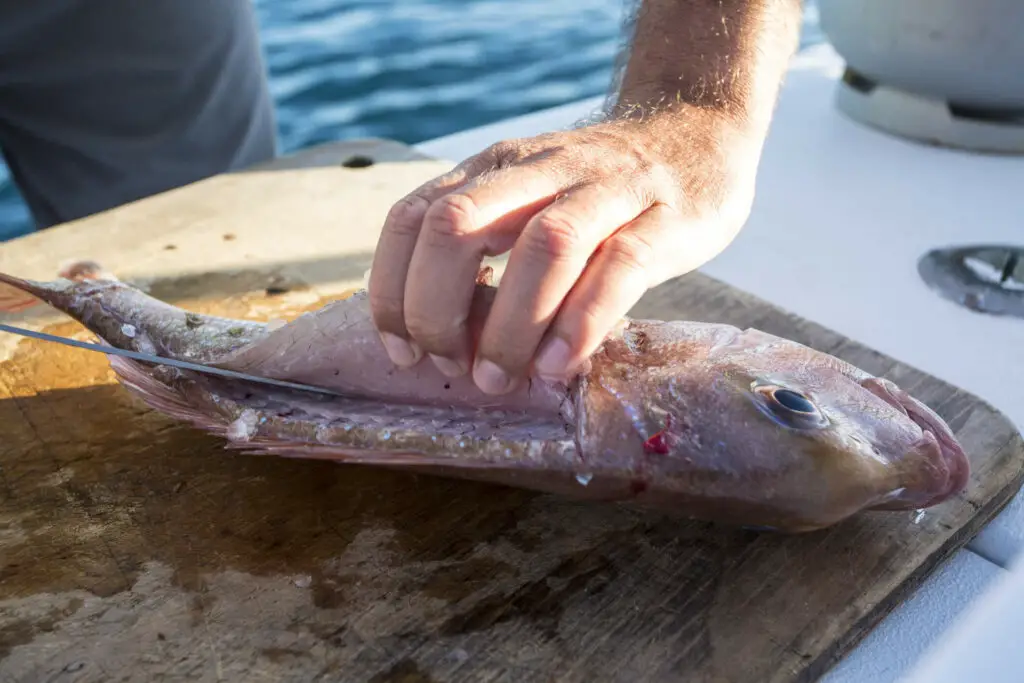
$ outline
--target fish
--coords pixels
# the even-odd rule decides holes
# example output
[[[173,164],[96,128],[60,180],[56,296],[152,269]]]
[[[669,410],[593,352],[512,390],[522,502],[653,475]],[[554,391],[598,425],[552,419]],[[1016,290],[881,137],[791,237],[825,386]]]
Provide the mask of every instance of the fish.
[[[577,372],[561,381],[546,381],[532,375],[507,396],[486,395],[467,377],[450,379],[425,360],[408,369],[392,364],[374,326],[365,289],[286,321],[266,322],[202,315],[162,301],[90,262],[89,267],[64,267],[53,281],[35,281],[0,272],[0,308],[23,311],[29,299],[50,306],[81,324],[103,345],[328,389],[337,395],[299,391],[106,355],[118,383],[151,409],[223,440],[225,449],[246,454],[359,464],[527,489],[584,502],[626,504],[711,523],[785,533],[803,533],[827,528],[860,513],[922,510],[948,501],[966,489],[971,463],[950,427],[935,411],[886,378],[874,376],[834,356],[760,330],[713,322],[623,318]],[[473,299],[471,329],[479,331],[498,288],[482,270]]]

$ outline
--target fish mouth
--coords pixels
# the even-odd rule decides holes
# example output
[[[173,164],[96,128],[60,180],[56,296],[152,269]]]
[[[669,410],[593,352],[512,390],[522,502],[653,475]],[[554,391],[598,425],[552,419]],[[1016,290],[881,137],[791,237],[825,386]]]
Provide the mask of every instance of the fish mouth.
[[[969,459],[947,423],[929,407],[886,379],[873,377],[861,382],[864,387],[911,419],[922,431],[921,437],[909,447],[908,454],[922,459],[935,467],[933,485],[915,495],[898,496],[908,509],[925,508],[940,503],[965,489],[971,476]]]

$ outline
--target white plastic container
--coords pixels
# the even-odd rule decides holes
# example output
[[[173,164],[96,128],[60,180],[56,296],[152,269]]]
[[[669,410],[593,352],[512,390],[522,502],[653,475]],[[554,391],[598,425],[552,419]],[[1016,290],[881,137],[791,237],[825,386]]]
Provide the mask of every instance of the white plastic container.
[[[1024,152],[1024,0],[817,0],[821,30],[849,67],[838,94],[838,106],[851,117],[890,132],[943,145],[989,151]]]

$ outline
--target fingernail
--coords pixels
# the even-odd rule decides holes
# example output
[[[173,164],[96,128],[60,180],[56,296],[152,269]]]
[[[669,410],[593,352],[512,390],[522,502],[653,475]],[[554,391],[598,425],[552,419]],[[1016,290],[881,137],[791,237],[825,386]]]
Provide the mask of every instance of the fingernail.
[[[381,333],[382,342],[391,360],[397,365],[404,367],[408,367],[416,364],[422,356],[422,352],[417,345],[390,333]]]
[[[569,371],[568,365],[571,359],[571,350],[567,342],[559,337],[554,337],[543,344],[535,362],[535,367],[537,374],[546,379],[553,380],[563,380]]]
[[[460,377],[466,374],[467,369],[463,363],[448,358],[430,354],[430,357],[438,369],[446,376],[452,378]]]
[[[474,381],[481,390],[489,394],[500,394],[506,392],[510,385],[510,378],[504,370],[494,363],[488,360],[480,360],[474,369]]]

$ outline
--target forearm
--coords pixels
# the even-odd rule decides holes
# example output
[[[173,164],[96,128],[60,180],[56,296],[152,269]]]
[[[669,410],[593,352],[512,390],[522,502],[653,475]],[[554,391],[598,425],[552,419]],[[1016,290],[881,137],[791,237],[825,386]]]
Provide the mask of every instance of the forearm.
[[[613,118],[639,116],[676,109],[701,110],[720,118],[740,124],[741,128],[759,138],[765,134],[789,60],[797,48],[802,14],[801,0],[633,0],[640,3],[628,57],[614,105],[609,113]]]

